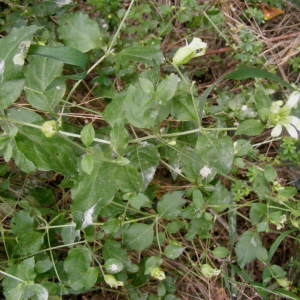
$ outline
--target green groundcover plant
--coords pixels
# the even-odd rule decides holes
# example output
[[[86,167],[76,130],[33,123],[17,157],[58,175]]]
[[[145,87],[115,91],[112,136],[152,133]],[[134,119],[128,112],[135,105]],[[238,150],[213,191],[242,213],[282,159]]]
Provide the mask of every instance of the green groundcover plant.
[[[248,50],[246,61],[255,61],[253,66],[238,66],[237,70],[219,78],[204,92],[200,92],[187,67],[208,52],[209,43],[194,35],[195,27],[215,28],[222,16],[217,7],[211,8],[204,18],[193,15],[193,5],[200,11],[202,7],[197,1],[183,1],[182,8],[165,4],[157,7],[164,22],[158,25],[150,1],[133,1],[124,6],[122,1],[86,1],[94,9],[103,10],[105,16],[91,16],[82,7],[88,4],[60,1],[4,1],[4,10],[1,16],[2,36],[0,40],[0,151],[3,161],[0,166],[1,232],[1,257],[2,293],[6,299],[60,299],[64,296],[103,291],[115,293],[129,299],[181,299],[175,284],[186,274],[167,267],[173,263],[188,264],[192,275],[204,282],[217,282],[234,297],[246,288],[266,299],[271,295],[284,299],[299,299],[300,281],[290,273],[299,274],[299,253],[291,251],[291,257],[281,265],[276,257],[286,240],[299,251],[300,208],[297,182],[283,182],[277,169],[283,165],[297,167],[300,161],[298,140],[300,128],[299,110],[300,92],[298,87],[265,70]],[[172,23],[176,19],[187,27],[187,40],[165,53],[161,49],[162,39],[172,31]],[[226,81],[241,86],[248,79],[253,83],[244,86],[239,94],[218,87]],[[277,153],[270,157],[264,148],[276,144]],[[195,248],[206,243],[206,249],[195,258]],[[251,271],[255,263],[260,269],[260,276]],[[92,106],[83,94],[94,95]],[[135,25],[148,15],[143,28]],[[216,239],[216,231],[222,232],[226,238]],[[282,90],[280,99],[275,98],[275,90]],[[125,37],[136,37],[131,42]],[[174,188],[163,189],[164,184]]]

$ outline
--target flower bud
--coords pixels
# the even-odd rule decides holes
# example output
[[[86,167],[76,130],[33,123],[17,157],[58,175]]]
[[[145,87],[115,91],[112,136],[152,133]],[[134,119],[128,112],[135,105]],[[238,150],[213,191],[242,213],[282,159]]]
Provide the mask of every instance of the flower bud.
[[[173,64],[177,66],[182,65],[187,63],[192,59],[196,57],[202,56],[205,54],[207,47],[207,43],[203,42],[200,38],[193,38],[192,42],[189,44],[178,49],[173,58]]]
[[[201,267],[201,271],[204,276],[208,278],[215,277],[213,276],[217,276],[219,275],[221,271],[217,269],[212,267],[208,264],[203,264]]]
[[[46,137],[49,138],[55,135],[58,131],[58,123],[54,120],[50,120],[52,121],[48,121],[44,122],[41,128],[41,130]]]
[[[104,276],[104,280],[106,283],[107,284],[112,288],[117,288],[121,286],[124,286],[124,283],[122,281],[118,281],[114,276],[109,274],[105,274]]]
[[[150,273],[151,277],[152,277],[156,279],[161,281],[165,279],[166,278],[165,273],[160,267],[154,267],[151,271]]]

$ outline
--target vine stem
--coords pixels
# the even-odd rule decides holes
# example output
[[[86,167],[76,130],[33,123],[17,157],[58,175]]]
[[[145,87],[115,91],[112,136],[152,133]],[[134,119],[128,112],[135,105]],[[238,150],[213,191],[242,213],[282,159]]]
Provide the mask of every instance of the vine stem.
[[[161,138],[175,137],[179,136],[192,134],[197,133],[203,131],[222,131],[237,130],[237,127],[212,128],[208,128],[200,127],[202,128],[198,128],[186,131],[170,133],[158,135],[149,135],[147,136],[134,139],[130,142],[135,143],[143,141],[150,139]]]
[[[10,274],[4,271],[0,270],[0,274],[4,275],[5,276],[20,282],[22,283],[26,283],[25,282],[24,280],[20,278]]]
[[[147,136],[134,139],[131,140],[130,143],[138,143],[147,140],[152,139],[156,139],[174,137],[191,134],[203,131],[224,131],[235,130],[238,128],[236,127],[212,128],[207,128],[201,127],[203,128],[198,128],[186,131],[170,133],[158,135],[149,135]],[[0,116],[0,120],[5,120],[13,123],[19,125],[35,128],[41,130],[43,126],[39,125],[10,119]],[[73,133],[65,131],[59,130],[58,133],[62,135],[76,138],[80,139],[81,138],[80,134]],[[93,141],[99,143],[106,144],[110,145],[112,143],[108,140],[106,140],[98,138],[94,138]]]
[[[42,126],[40,125],[24,122],[19,121],[11,119],[8,119],[0,116],[0,120],[6,120],[19,125],[35,128],[41,130],[42,128]],[[57,132],[62,135],[72,137],[79,138],[79,139],[81,138],[80,134],[77,134],[60,130]],[[94,138],[93,141],[98,143],[107,144],[111,144],[111,142],[107,140],[96,138]]]
[[[113,47],[115,44],[119,36],[122,29],[135,1],[136,0],[131,0],[130,4],[123,17],[119,25],[117,30],[104,54],[88,69],[86,73],[87,75],[91,73],[100,63],[110,55],[113,53]],[[79,79],[73,86],[66,98],[66,102],[64,104],[60,113],[59,121],[60,120],[61,122],[62,115],[64,111],[66,103],[67,102],[68,102],[73,94],[77,88],[81,83],[84,79]]]

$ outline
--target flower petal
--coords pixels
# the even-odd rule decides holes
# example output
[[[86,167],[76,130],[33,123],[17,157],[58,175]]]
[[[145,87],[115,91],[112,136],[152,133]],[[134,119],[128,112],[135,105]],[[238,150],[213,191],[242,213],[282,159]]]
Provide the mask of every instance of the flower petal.
[[[289,124],[285,124],[287,125],[284,125],[289,134],[292,138],[296,139],[298,138],[298,134],[296,128]]]
[[[199,38],[194,37],[192,41],[188,46],[195,51],[197,51],[204,48],[205,50],[207,47],[207,43],[204,42]]]
[[[282,130],[282,126],[281,125],[277,125],[272,129],[271,134],[272,137],[277,137],[281,134]]]
[[[295,91],[291,93],[285,105],[287,107],[292,108],[296,107],[300,99],[300,92],[296,91]]]
[[[290,123],[295,127],[296,127],[297,130],[300,131],[300,120],[299,118],[295,116],[291,116],[291,120]]]

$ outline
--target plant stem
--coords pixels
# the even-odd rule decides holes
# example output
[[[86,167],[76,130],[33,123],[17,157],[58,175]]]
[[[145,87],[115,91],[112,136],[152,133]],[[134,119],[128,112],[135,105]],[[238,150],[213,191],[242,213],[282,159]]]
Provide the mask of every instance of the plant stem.
[[[130,4],[121,21],[116,32],[113,37],[110,43],[103,56],[100,57],[87,71],[87,75],[91,73],[100,63],[110,55],[113,53],[113,49],[112,49],[116,42],[127,18],[130,12],[135,1],[136,0],[131,0]],[[79,79],[73,86],[66,98],[66,102],[68,102],[73,94],[77,88],[81,83],[84,79]],[[61,119],[65,106],[65,102],[60,113],[60,117],[59,118]]]
[[[217,128],[207,128],[201,127],[203,128],[198,128],[186,131],[170,133],[158,135],[150,135],[143,137],[134,139],[130,142],[134,143],[138,143],[149,139],[158,139],[163,138],[174,137],[192,134],[197,133],[203,131],[222,131],[237,130],[237,127]]]
[[[42,126],[40,125],[24,122],[11,119],[3,118],[5,117],[0,116],[0,120],[4,120],[20,125],[34,128],[42,130]],[[79,139],[81,138],[80,134],[77,134],[60,130],[57,132],[62,135],[72,137],[79,138]],[[93,141],[98,143],[107,144],[111,144],[111,142],[103,139],[95,138],[94,137]]]
[[[22,283],[26,283],[25,282],[24,280],[20,278],[10,274],[4,271],[0,270],[0,274],[4,275],[5,276],[20,282]]]

